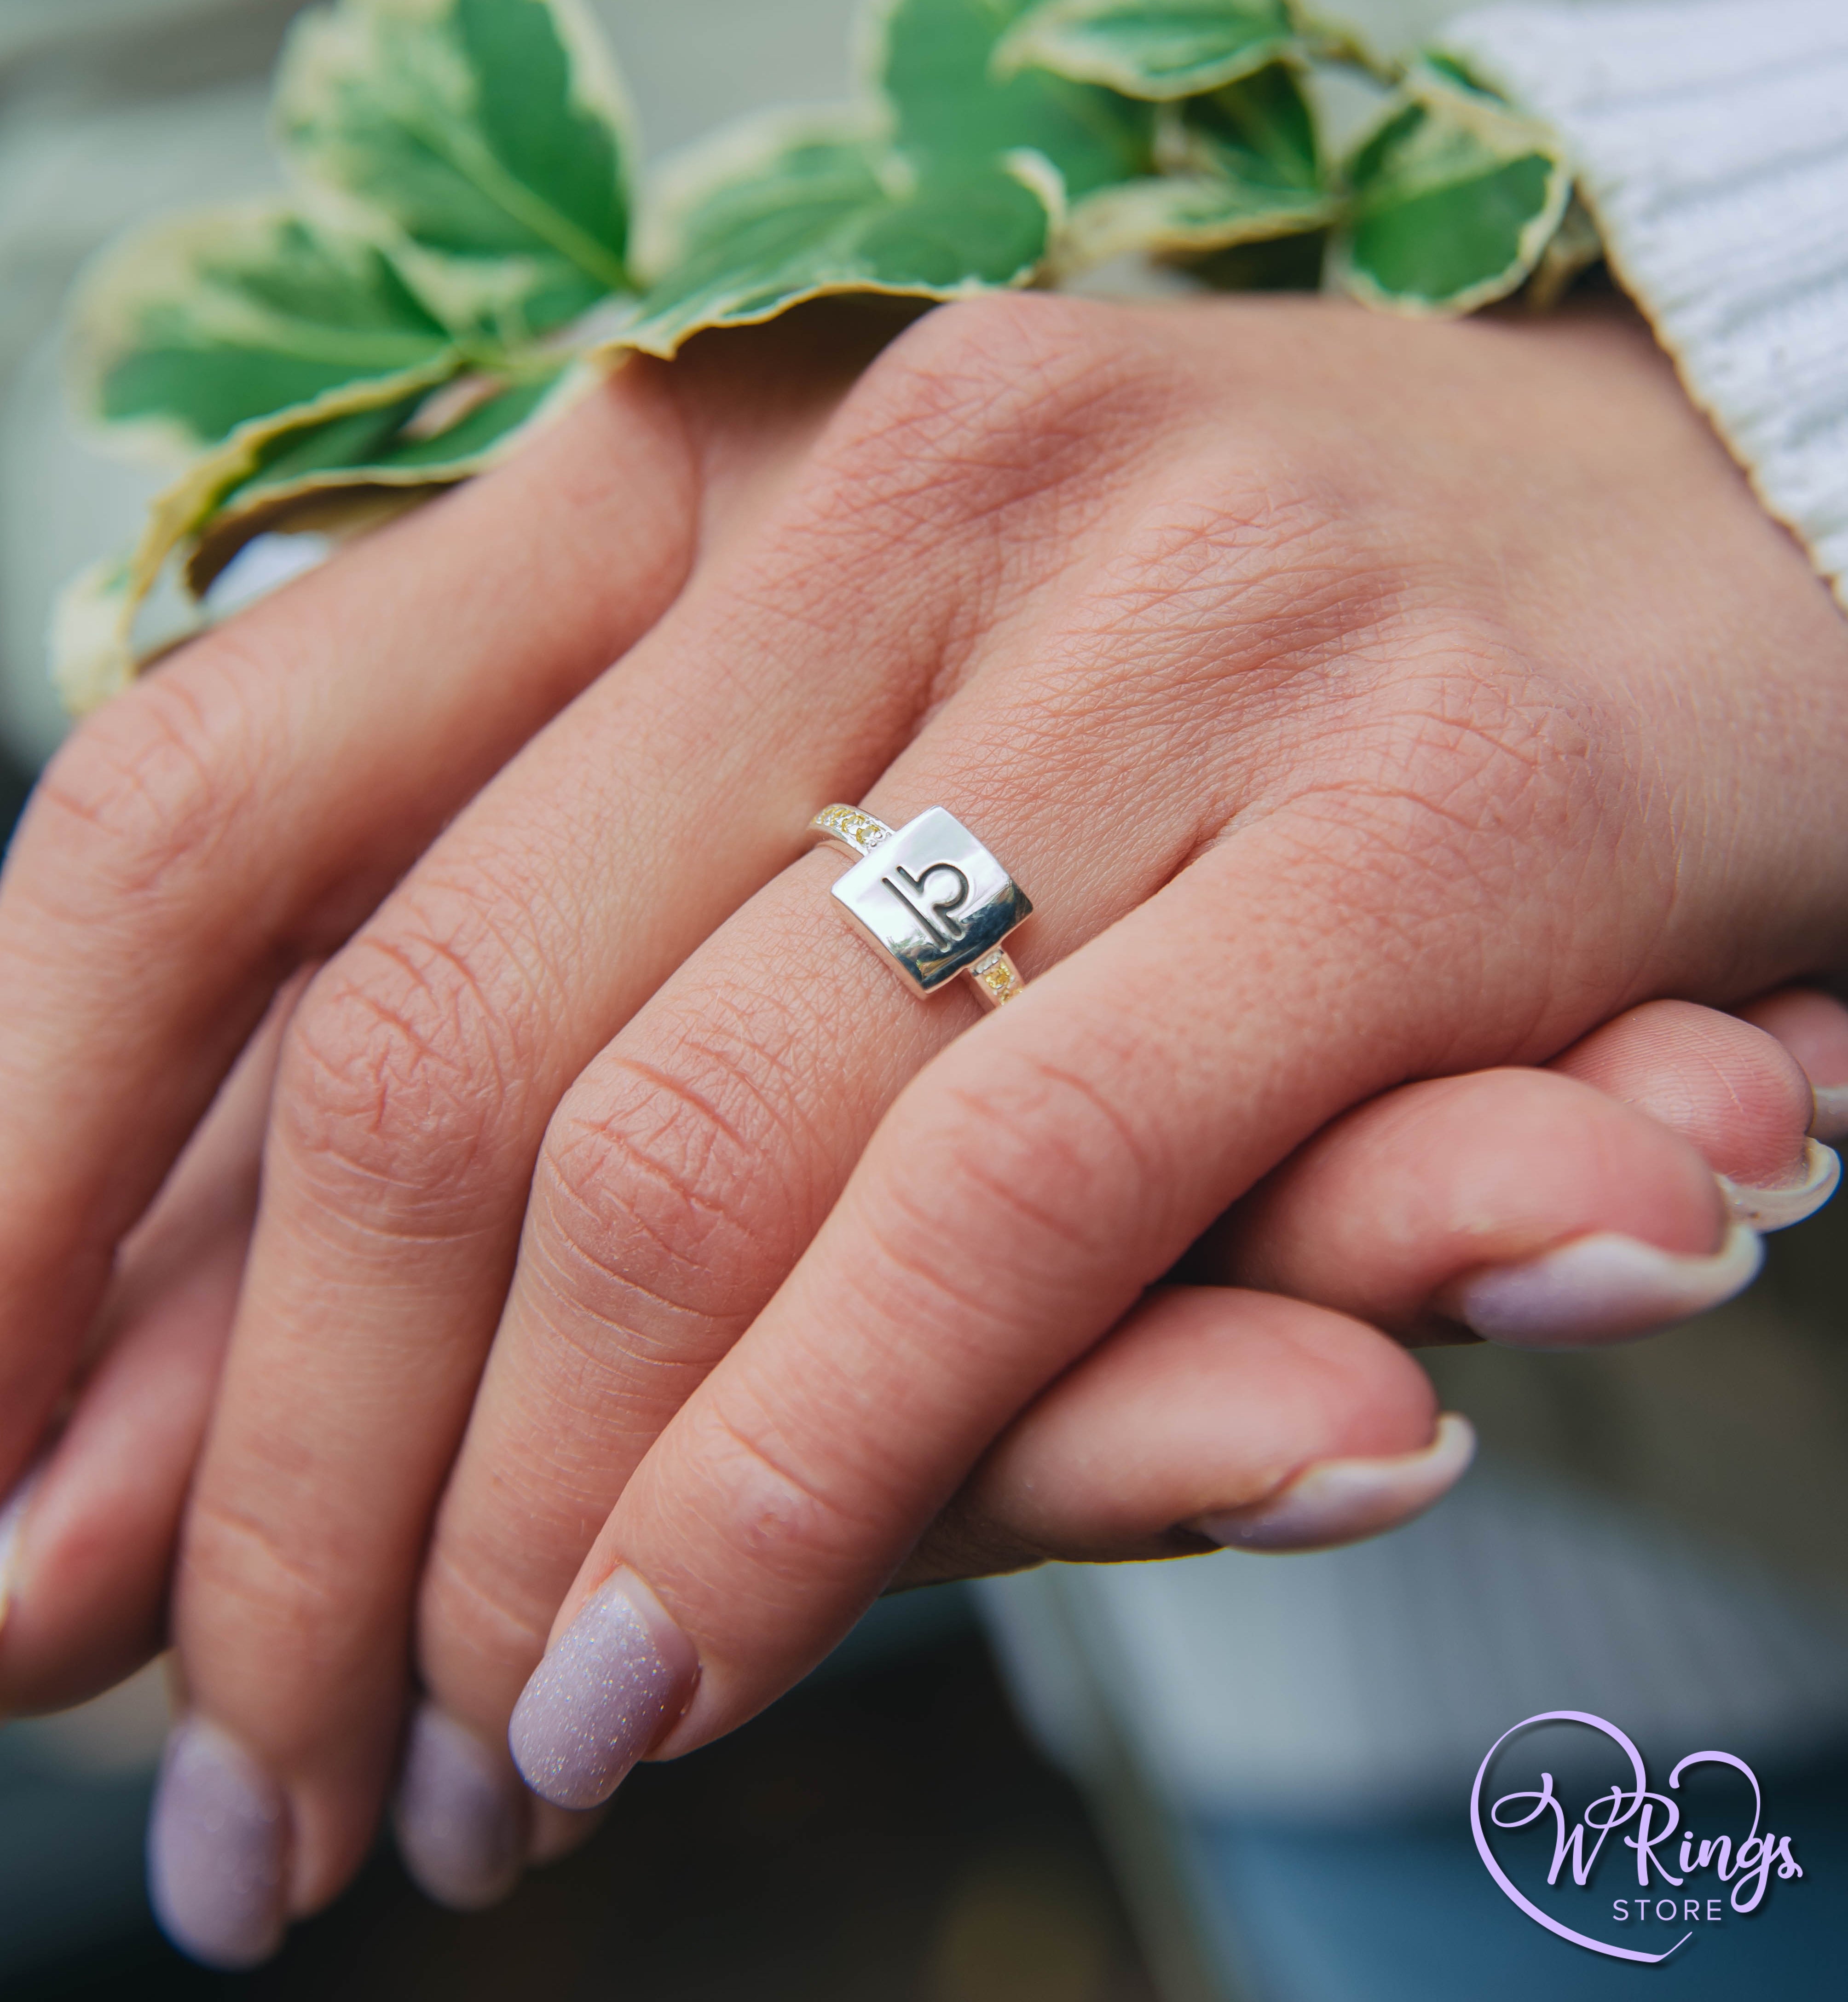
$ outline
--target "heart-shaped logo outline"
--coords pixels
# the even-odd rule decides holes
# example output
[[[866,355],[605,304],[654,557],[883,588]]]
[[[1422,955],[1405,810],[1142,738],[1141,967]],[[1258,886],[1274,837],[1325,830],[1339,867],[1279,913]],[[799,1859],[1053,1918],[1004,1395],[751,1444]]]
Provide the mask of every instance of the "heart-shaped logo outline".
[[[1639,1811],[1645,1800],[1664,1798],[1650,1794],[1645,1763],[1639,1749],[1623,1732],[1606,1719],[1574,1709],[1538,1713],[1509,1728],[1489,1748],[1477,1771],[1470,1798],[1470,1829],[1480,1860],[1498,1887],[1523,1913],[1558,1937],[1600,1955],[1645,1965],[1658,1965],[1671,1957],[1693,1936],[1692,1929],[1665,1951],[1653,1953],[1600,1941],[1578,1932],[1539,1909],[1519,1890],[1495,1858],[1484,1829],[1481,1811],[1482,1793],[1488,1769],[1501,1748],[1520,1733],[1546,1723],[1563,1722],[1581,1724],[1603,1734],[1621,1749],[1630,1763],[1634,1781],[1630,1808],[1620,1815],[1616,1808],[1625,1796],[1621,1788],[1613,1788],[1613,1812],[1602,1827],[1604,1834]],[[1672,1789],[1679,1789],[1682,1774],[1691,1767],[1707,1763],[1721,1763],[1742,1773],[1752,1788],[1754,1808],[1752,1827],[1740,1850],[1758,1837],[1763,1813],[1763,1795],[1752,1768],[1731,1753],[1709,1750],[1686,1755],[1675,1766],[1667,1783]],[[1761,1857],[1767,1879],[1770,1861],[1776,1860],[1780,1878],[1804,1874],[1789,1853],[1790,1837],[1785,1836],[1774,1859]],[[1767,1833],[1761,1840],[1767,1851],[1774,1838]],[[1498,1822],[1498,1826],[1518,1826],[1523,1824]],[[1529,1819],[1542,1811],[1537,1805]]]

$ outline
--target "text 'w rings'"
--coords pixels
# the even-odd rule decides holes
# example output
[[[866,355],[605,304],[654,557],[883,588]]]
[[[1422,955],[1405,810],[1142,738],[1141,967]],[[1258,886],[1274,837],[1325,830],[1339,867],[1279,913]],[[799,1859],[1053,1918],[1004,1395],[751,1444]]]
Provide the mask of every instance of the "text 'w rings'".
[[[946,809],[933,807],[897,830],[857,808],[837,804],[826,807],[811,821],[811,832],[835,841],[858,858],[832,892],[894,962],[917,992],[926,995],[965,974],[986,1003],[997,1006],[1016,997],[1025,984],[1002,942],[1031,912],[1030,901],[988,849]]]

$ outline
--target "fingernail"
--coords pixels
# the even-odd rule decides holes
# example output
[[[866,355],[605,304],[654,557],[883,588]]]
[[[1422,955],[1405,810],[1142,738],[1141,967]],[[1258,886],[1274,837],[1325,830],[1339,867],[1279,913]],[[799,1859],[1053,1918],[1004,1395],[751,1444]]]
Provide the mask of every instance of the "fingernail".
[[[410,1725],[394,1809],[394,1824],[401,1858],[413,1881],[435,1902],[461,1910],[483,1909],[500,1901],[517,1883],[525,1861],[527,1835],[527,1798],[513,1773],[467,1728],[427,1701],[418,1707]]]
[[[12,1603],[16,1574],[23,1541],[23,1532],[26,1512],[43,1467],[35,1464],[23,1475],[0,1507],[0,1627],[3,1627]]]
[[[1848,1084],[1813,1086],[1815,1111],[1811,1132],[1825,1142],[1848,1138]]]
[[[210,1965],[230,1969],[253,1967],[274,1954],[284,1937],[286,1811],[281,1790],[232,1739],[214,1726],[197,1718],[182,1719],[169,1737],[150,1820],[148,1854],[150,1893],[156,1918],[171,1940],[187,1954]]]
[[[685,1708],[698,1672],[696,1651],[633,1572],[619,1569],[592,1597],[533,1672],[515,1707],[509,1732],[513,1756],[528,1787],[556,1806],[584,1810],[600,1805]]]
[[[1566,1348],[1644,1334],[1678,1323],[1735,1296],[1752,1282],[1763,1262],[1763,1242],[1752,1230],[1735,1222],[1719,1251],[1707,1257],[1675,1254],[1617,1233],[1596,1233],[1578,1238],[1530,1261],[1483,1269],[1449,1285],[1433,1305],[1488,1341],[1530,1348]]]
[[[1797,1181],[1775,1187],[1739,1183],[1722,1174],[1717,1177],[1733,1219],[1761,1233],[1780,1229],[1803,1220],[1822,1206],[1834,1193],[1840,1179],[1840,1158],[1832,1149],[1812,1137],[1805,1142],[1803,1170]]]
[[[1324,1460],[1313,1463],[1274,1495],[1249,1506],[1198,1519],[1187,1526],[1225,1547],[1265,1551],[1306,1551],[1357,1541],[1397,1526],[1425,1509],[1452,1488],[1470,1465],[1477,1446],[1473,1427],[1459,1414],[1446,1413],[1439,1417],[1435,1436],[1427,1448],[1400,1456]]]

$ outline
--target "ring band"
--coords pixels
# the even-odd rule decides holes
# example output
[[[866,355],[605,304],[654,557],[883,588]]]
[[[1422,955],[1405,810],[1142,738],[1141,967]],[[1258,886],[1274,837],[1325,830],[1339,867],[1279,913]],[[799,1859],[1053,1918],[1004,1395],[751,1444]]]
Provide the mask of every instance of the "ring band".
[[[894,961],[919,993],[929,994],[962,974],[988,1005],[999,1007],[1023,991],[1024,981],[1002,942],[1032,911],[1031,902],[989,851],[944,808],[930,807],[897,831],[859,808],[835,804],[823,809],[810,823],[811,833],[833,840],[856,858],[855,865],[833,885],[832,894]]]

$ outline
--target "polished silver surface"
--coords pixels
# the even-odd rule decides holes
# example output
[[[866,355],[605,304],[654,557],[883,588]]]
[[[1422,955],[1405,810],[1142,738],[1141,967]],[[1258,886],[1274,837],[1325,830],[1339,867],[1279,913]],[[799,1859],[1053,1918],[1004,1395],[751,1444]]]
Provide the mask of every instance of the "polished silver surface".
[[[856,809],[835,807],[817,816],[814,825],[862,857],[833,887],[833,895],[894,960],[919,993],[929,993],[965,971],[991,1006],[1013,998],[1024,985],[1001,947],[1006,936],[1031,912],[1030,901],[989,850],[946,809],[933,807],[895,832]]]

